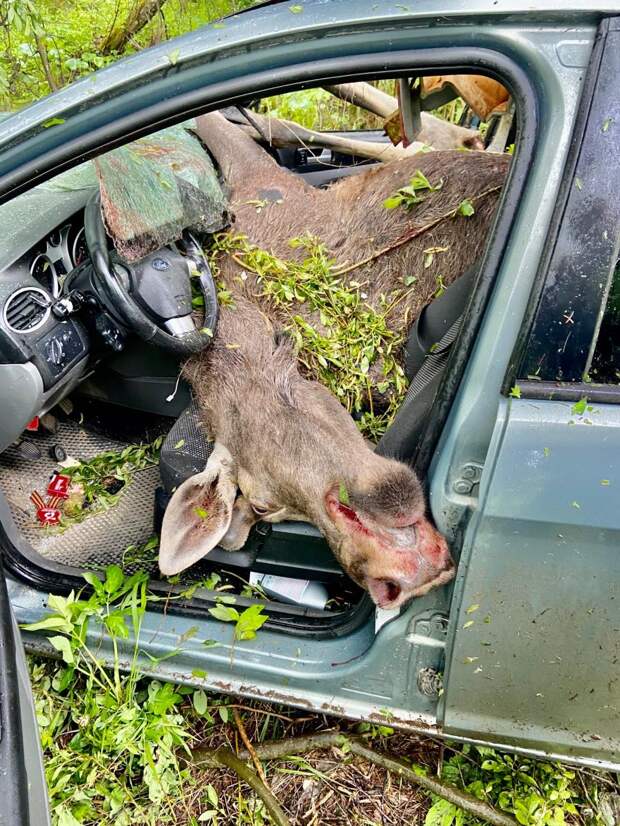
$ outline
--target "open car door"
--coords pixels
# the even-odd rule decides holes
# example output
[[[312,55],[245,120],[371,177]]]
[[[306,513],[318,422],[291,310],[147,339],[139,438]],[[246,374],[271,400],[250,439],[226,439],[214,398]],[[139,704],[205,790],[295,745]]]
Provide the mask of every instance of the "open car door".
[[[476,510],[465,539],[455,599],[460,603],[450,646],[444,705],[444,731],[450,735],[488,742],[490,732],[496,744],[530,749],[536,754],[572,756],[595,765],[616,765],[620,754],[618,620],[620,513],[613,490],[620,461],[620,398],[617,368],[605,347],[615,346],[615,335],[606,330],[609,309],[615,323],[615,296],[619,284],[620,204],[617,193],[620,182],[620,100],[617,92],[620,75],[620,19],[603,22],[593,53],[564,182],[533,300],[535,309],[531,330],[526,326],[503,391],[508,398],[502,398],[482,476]],[[473,443],[472,435],[461,432],[462,444]],[[596,362],[602,348],[604,371]]]
[[[0,826],[46,826],[50,823],[44,772],[36,719],[23,647],[8,597],[3,568],[0,559]]]

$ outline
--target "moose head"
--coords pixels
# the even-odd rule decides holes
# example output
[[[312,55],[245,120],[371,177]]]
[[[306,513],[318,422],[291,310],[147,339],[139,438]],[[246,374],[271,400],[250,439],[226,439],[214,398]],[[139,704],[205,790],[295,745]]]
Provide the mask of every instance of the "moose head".
[[[185,481],[175,492],[166,511],[162,528],[159,564],[164,575],[177,574],[208,554],[217,545],[231,551],[242,547],[256,521],[303,520],[317,525],[340,563],[353,580],[368,591],[377,606],[390,609],[453,578],[454,566],[444,539],[428,521],[422,488],[413,470],[401,462],[377,455],[365,441],[348,412],[324,386],[300,375],[290,341],[260,333],[260,323],[247,304],[240,302],[234,311],[223,312],[217,338],[207,357],[198,357],[186,368],[206,424],[216,443],[205,470]],[[225,340],[239,341],[237,349],[226,349]],[[248,323],[255,333],[251,338],[242,333]]]

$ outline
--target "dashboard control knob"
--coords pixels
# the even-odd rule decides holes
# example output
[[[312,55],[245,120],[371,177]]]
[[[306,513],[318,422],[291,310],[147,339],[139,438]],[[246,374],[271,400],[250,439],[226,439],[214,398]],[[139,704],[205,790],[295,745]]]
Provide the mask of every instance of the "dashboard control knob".
[[[65,356],[64,346],[60,338],[53,337],[49,339],[46,345],[46,360],[51,364],[58,366],[62,364]]]

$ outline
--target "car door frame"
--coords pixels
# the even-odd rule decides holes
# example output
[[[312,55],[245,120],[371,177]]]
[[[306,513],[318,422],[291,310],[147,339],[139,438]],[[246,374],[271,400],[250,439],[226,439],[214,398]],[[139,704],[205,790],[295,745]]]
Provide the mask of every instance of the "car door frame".
[[[470,522],[463,548],[464,561],[455,590],[453,620],[448,646],[443,719],[447,735],[542,756],[558,756],[594,766],[618,769],[620,734],[601,721],[600,735],[596,729],[574,738],[567,718],[565,735],[556,719],[545,740],[544,725],[530,727],[520,719],[508,657],[523,658],[520,635],[528,635],[539,646],[549,644],[547,664],[567,658],[543,616],[551,609],[536,607],[536,596],[516,594],[513,605],[484,593],[482,567],[486,561],[489,581],[497,583],[484,521],[504,519],[507,534],[520,534],[520,524],[497,509],[498,485],[509,491],[506,457],[512,456],[514,473],[519,473],[512,433],[531,435],[537,423],[546,424],[550,434],[541,436],[536,450],[523,441],[523,461],[538,469],[542,484],[552,478],[549,459],[556,448],[542,445],[562,444],[568,425],[579,425],[573,437],[593,450],[597,439],[609,440],[608,451],[614,451],[620,422],[620,407],[602,407],[592,414],[596,422],[578,413],[571,404],[586,397],[597,405],[620,403],[620,387],[592,386],[586,374],[620,249],[620,202],[614,195],[620,188],[620,102],[611,95],[620,80],[620,18],[606,18],[599,27],[550,232],[519,335],[504,380],[496,425],[482,473],[480,499],[471,505],[476,512]],[[504,636],[506,647],[493,664],[480,645],[496,647],[491,623],[500,603],[514,613],[515,631],[512,640]],[[584,457],[574,475],[564,459],[563,473],[570,489],[579,489],[572,479],[588,478],[588,503],[594,520],[606,510]],[[581,673],[568,700],[556,692],[552,701],[567,717],[594,706],[594,688],[587,688],[592,700],[581,706],[584,692],[577,689],[592,677]],[[614,636],[604,617],[591,619],[591,609],[582,617],[582,637],[601,649]],[[566,534],[582,528],[584,548],[599,550],[589,539],[587,517],[580,523],[581,501],[566,502]],[[549,542],[550,556],[580,554],[578,541],[561,533]],[[484,709],[475,698],[472,675],[478,673],[481,681],[492,680],[500,702],[494,704],[484,690],[479,692]],[[544,690],[524,672],[519,691],[531,690],[533,706],[544,701]],[[509,535],[503,543],[495,537],[494,554],[512,555],[516,566],[520,557]],[[525,550],[522,557],[529,560],[532,581],[545,576]],[[602,577],[609,555],[600,554],[594,576]],[[488,720],[488,732],[500,728],[505,736],[485,737],[483,721]],[[612,537],[614,526],[600,521],[601,532]],[[600,277],[587,277],[583,262]],[[557,502],[549,498],[550,512],[557,512]],[[541,566],[556,564],[539,556]],[[526,471],[523,475],[532,484],[535,476]],[[600,678],[613,682],[611,670]],[[489,625],[483,630],[478,610]],[[524,530],[524,546],[533,541]],[[509,566],[503,559],[497,565],[508,570]],[[539,512],[533,518],[545,524]],[[566,604],[566,612],[578,604]]]
[[[0,557],[0,801],[0,825],[5,826],[31,826],[35,823],[47,826],[49,822],[46,785],[37,725],[22,642],[11,608],[2,562]]]

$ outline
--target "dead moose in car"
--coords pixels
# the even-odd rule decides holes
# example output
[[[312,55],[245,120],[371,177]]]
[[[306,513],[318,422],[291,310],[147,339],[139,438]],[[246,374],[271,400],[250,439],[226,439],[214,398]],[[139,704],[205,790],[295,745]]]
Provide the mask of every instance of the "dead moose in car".
[[[255,521],[308,520],[320,529],[343,568],[382,607],[394,607],[451,579],[455,568],[445,541],[427,519],[423,490],[414,472],[405,463],[375,453],[350,416],[351,408],[390,409],[406,385],[398,358],[407,330],[424,306],[481,257],[510,160],[505,156],[480,152],[441,151],[422,153],[374,167],[322,189],[312,187],[282,167],[256,141],[219,112],[198,117],[197,132],[219,166],[234,215],[231,233],[216,245],[217,276],[227,293],[212,347],[188,361],[183,370],[195,393],[206,429],[216,445],[205,470],[181,484],[166,510],[162,531],[159,562],[162,573],[172,575],[197,562],[218,544],[229,551],[242,547]],[[357,371],[364,381],[349,395],[320,383],[340,367],[337,349],[357,345]],[[337,346],[316,359],[304,358],[304,341],[316,336]],[[356,336],[347,324],[348,306],[367,315]],[[327,280],[323,304],[313,300],[307,281]],[[329,305],[329,285],[345,291],[345,302],[336,312]],[[373,339],[377,318],[384,326]]]

